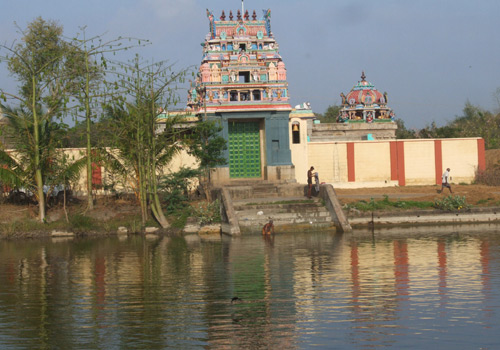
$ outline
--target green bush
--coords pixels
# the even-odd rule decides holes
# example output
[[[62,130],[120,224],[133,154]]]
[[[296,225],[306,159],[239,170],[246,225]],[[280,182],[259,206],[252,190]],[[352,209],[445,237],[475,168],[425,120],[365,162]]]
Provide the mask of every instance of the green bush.
[[[450,211],[457,210],[465,210],[470,208],[470,206],[466,201],[466,197],[464,196],[454,196],[450,195],[446,197],[440,200],[441,199],[436,199],[434,203],[434,207],[438,209]]]
[[[201,226],[202,225],[221,222],[220,207],[220,203],[218,199],[213,202],[208,204],[200,203],[197,207],[193,208],[194,210],[194,215],[199,218]]]
[[[95,228],[96,224],[92,218],[81,214],[74,214],[69,217],[70,224],[72,229],[77,230],[91,230]]]
[[[175,228],[181,229],[185,227],[188,217],[189,217],[193,215],[193,209],[189,206],[183,208],[169,214],[169,223],[170,221],[172,227]]]
[[[500,184],[500,165],[496,165],[495,167],[489,168],[485,170],[479,170],[476,172],[475,183],[480,184],[491,186],[499,186]]]
[[[191,180],[199,175],[199,171],[192,169],[183,167],[178,171],[162,177],[159,184],[159,189],[162,201],[166,204],[166,209],[168,213],[175,212],[187,206],[187,202],[189,198],[189,184]]]

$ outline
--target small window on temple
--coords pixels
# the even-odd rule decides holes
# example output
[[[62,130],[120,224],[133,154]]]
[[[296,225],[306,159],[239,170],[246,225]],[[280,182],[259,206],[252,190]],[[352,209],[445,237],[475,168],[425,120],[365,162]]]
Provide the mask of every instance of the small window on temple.
[[[249,83],[250,81],[250,72],[246,71],[247,72],[239,72],[239,83]]]
[[[250,95],[248,91],[244,91],[246,92],[240,92],[240,100],[243,101],[250,101]]]
[[[260,101],[261,99],[261,94],[260,90],[254,90],[253,93],[253,100],[256,101]]]
[[[237,91],[231,91],[230,94],[230,101],[238,101],[238,95]]]
[[[292,126],[292,140],[293,144],[300,144],[300,125],[297,123],[293,123]]]
[[[246,44],[239,44],[239,48],[241,52],[245,52],[246,50]]]

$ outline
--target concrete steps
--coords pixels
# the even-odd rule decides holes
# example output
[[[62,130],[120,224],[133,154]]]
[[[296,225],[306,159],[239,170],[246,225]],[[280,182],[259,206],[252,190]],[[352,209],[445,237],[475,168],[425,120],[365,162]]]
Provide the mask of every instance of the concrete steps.
[[[307,228],[323,228],[333,226],[332,218],[328,210],[318,198],[308,200],[304,197],[268,197],[252,198],[234,201],[234,208],[239,224],[240,228],[246,231],[259,231],[271,218],[277,230],[303,230]]]
[[[324,229],[340,230],[342,232],[348,232],[352,230],[342,210],[332,185],[321,185],[319,193],[309,201],[306,196],[307,186],[295,183],[258,181],[242,181],[238,180],[214,190],[221,200],[221,209],[222,219],[221,228],[223,233],[236,236],[244,233],[261,233],[262,227],[272,219],[277,232],[287,232]]]
[[[225,186],[234,200],[257,198],[278,198],[301,197],[305,195],[305,185],[276,183],[270,182],[269,183],[264,182],[255,184],[245,183],[234,185]]]

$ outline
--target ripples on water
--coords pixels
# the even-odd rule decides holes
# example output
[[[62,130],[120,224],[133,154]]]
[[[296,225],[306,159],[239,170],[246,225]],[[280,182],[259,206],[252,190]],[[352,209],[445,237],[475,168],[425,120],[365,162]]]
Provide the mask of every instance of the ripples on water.
[[[388,347],[396,348],[499,349],[500,234],[496,227],[482,226],[441,232],[437,228],[389,230],[372,233],[360,231],[344,235],[321,232],[280,234],[271,239],[264,239],[259,235],[238,238],[218,237],[201,241],[197,236],[144,240],[139,237],[52,241],[0,242],[0,349],[272,349],[277,348],[358,349]]]

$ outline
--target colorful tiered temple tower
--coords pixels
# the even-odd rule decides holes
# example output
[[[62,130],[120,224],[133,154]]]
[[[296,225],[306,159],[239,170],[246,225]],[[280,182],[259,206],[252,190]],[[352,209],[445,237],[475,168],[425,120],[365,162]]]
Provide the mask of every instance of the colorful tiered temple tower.
[[[348,123],[351,122],[366,122],[370,123],[375,122],[391,122],[394,120],[395,116],[394,112],[387,105],[387,93],[382,94],[376,89],[374,85],[367,81],[363,70],[361,77],[361,80],[355,85],[347,95],[347,96],[341,93],[342,103],[342,109],[339,111],[338,122]]]
[[[228,17],[223,10],[218,21],[210,10],[206,10],[210,28],[203,45],[203,57],[196,80],[188,92],[188,107],[191,111],[204,119],[220,121],[223,128],[222,135],[228,142],[228,149],[226,153],[227,165],[216,169],[216,174],[211,174],[214,182],[226,182],[232,179],[249,178],[272,180],[285,180],[294,178],[294,168],[291,162],[288,125],[290,110],[288,87],[285,65],[279,53],[279,47],[271,31],[271,11],[267,9],[259,19],[255,11],[250,15],[247,9],[243,14],[239,9],[235,17],[230,10]]]

